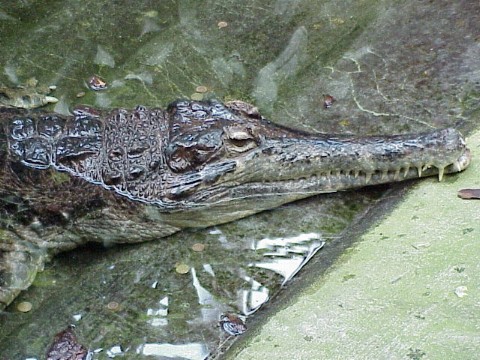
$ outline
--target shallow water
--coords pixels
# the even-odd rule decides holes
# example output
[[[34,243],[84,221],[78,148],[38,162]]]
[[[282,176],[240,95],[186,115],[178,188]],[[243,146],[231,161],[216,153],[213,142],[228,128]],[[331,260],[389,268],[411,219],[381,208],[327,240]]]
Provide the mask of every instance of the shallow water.
[[[167,356],[172,353],[171,344],[179,358],[201,359],[223,345],[229,336],[220,329],[218,322],[222,313],[251,315],[278,292],[313,255],[321,256],[325,241],[333,243],[341,230],[345,228],[359,210],[366,207],[375,194],[355,194],[355,206],[335,195],[327,196],[327,202],[299,203],[211,229],[185,231],[165,239],[135,246],[119,246],[107,249],[97,246],[89,247],[60,255],[38,276],[33,286],[18,298],[2,317],[2,346],[6,354],[13,354],[17,357],[40,356],[52,340],[54,334],[70,323],[77,324],[76,331],[85,345],[98,352],[94,358],[108,358],[108,351],[119,345],[125,354]],[[33,303],[33,311],[21,314],[15,308],[22,300]],[[189,266],[186,274],[176,271],[181,263]],[[204,246],[203,251],[195,251],[196,243]],[[342,207],[342,216],[336,214],[338,205]]]
[[[121,2],[84,0],[38,1],[4,1],[0,7],[0,82],[11,87],[35,77],[43,84],[58,86],[54,94],[61,100],[54,107],[57,112],[68,113],[75,104],[86,104],[102,107],[164,106],[177,98],[217,98],[221,100],[241,99],[256,104],[264,115],[279,123],[313,132],[335,132],[360,134],[412,132],[453,125],[469,128],[473,112],[478,111],[479,79],[473,69],[478,69],[479,47],[474,37],[466,37],[475,24],[458,23],[461,31],[439,32],[439,18],[452,22],[468,12],[468,3],[456,6],[440,0],[436,5],[389,1],[298,1],[152,1]],[[212,229],[186,231],[155,242],[106,249],[92,246],[58,256],[34,282],[1,316],[0,353],[7,359],[42,358],[54,335],[73,322],[80,342],[92,350],[94,360],[116,357],[202,359],[224,346],[228,336],[218,325],[219,316],[226,312],[251,316],[267,301],[271,300],[313,255],[321,263],[323,247],[336,247],[339,239],[382,195],[382,189],[355,193],[320,196]],[[108,90],[94,92],[85,85],[93,74],[107,80]],[[15,310],[20,301],[30,301],[34,308],[26,314]],[[325,93],[337,99],[329,110],[323,107]],[[193,244],[204,244],[203,252],[192,250]],[[185,271],[178,272],[180,265],[186,265]]]

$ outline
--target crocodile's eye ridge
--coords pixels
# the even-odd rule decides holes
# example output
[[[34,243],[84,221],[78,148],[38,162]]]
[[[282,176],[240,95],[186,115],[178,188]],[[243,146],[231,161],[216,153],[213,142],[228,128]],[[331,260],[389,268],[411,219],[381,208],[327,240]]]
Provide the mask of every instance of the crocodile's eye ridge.
[[[198,134],[187,134],[178,137],[172,141],[167,148],[166,152],[166,156],[168,160],[169,167],[176,172],[181,172],[189,170],[199,169],[217,157],[218,153],[223,146],[222,135],[221,131],[217,130],[207,132]]]

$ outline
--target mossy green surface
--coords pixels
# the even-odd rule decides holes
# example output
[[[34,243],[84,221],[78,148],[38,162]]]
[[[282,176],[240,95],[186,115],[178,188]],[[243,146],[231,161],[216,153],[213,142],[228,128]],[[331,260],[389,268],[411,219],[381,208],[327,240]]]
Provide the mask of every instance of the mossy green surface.
[[[266,359],[275,354],[275,359],[477,359],[480,352],[480,263],[477,258],[480,253],[480,201],[459,199],[456,193],[461,188],[480,188],[480,131],[467,139],[473,154],[472,164],[467,170],[440,183],[435,179],[423,181],[416,185],[401,204],[381,221],[370,229],[350,251],[346,252],[329,272],[302,292],[295,301],[268,320],[259,332],[246,342],[242,351],[229,357],[237,359]]]

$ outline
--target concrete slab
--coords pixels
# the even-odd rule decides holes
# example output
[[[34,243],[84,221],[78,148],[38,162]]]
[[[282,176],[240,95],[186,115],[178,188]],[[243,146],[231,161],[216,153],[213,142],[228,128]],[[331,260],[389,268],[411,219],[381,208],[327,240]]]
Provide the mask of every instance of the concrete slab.
[[[352,249],[346,252],[328,273],[303,291],[296,301],[270,318],[258,333],[252,336],[241,351],[234,351],[229,358],[242,359],[364,359],[477,359],[480,350],[480,201],[458,199],[457,190],[464,188],[480,188],[480,131],[467,138],[474,158],[470,167],[463,173],[449,177],[440,183],[435,179],[420,181],[408,194],[402,203],[382,221],[370,229]]]

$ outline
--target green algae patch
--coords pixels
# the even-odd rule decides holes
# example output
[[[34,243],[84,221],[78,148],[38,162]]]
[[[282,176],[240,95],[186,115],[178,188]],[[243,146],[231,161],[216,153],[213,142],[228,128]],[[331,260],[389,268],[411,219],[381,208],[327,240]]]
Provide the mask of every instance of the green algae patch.
[[[478,310],[480,267],[477,256],[480,252],[480,216],[479,203],[474,200],[463,200],[457,197],[457,191],[463,188],[479,186],[480,158],[480,131],[467,140],[473,154],[472,165],[463,173],[451,176],[455,181],[438,182],[435,178],[423,181],[414,187],[399,206],[381,222],[371,228],[349,252],[345,252],[327,274],[305,289],[293,303],[268,320],[262,328],[243,344],[243,350],[232,353],[236,359],[266,358],[272,353],[281,354],[280,359],[354,359],[373,358],[406,359],[474,358],[480,350],[480,314]]]

